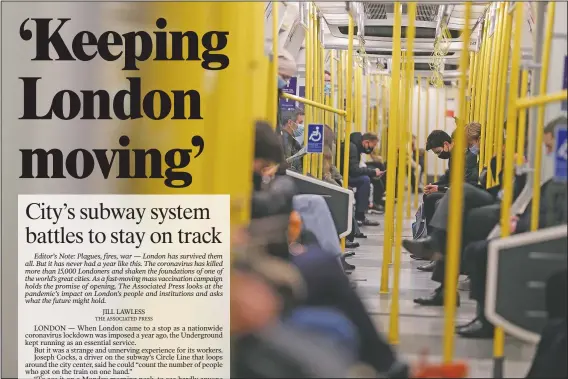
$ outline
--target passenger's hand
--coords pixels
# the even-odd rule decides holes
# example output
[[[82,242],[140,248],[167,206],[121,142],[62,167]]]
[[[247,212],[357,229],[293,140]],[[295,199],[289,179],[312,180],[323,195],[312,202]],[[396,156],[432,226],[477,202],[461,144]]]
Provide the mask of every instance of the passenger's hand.
[[[519,221],[519,217],[515,215],[510,217],[510,233],[515,233],[518,221]]]
[[[278,165],[274,165],[274,166],[269,167],[264,170],[263,171],[263,176],[272,177],[275,175],[278,169]]]
[[[424,187],[423,191],[425,194],[429,194],[433,193],[438,192],[438,187],[437,185],[429,184]]]
[[[376,177],[378,177],[382,176],[383,171],[379,170],[381,169],[376,168],[375,171]]]

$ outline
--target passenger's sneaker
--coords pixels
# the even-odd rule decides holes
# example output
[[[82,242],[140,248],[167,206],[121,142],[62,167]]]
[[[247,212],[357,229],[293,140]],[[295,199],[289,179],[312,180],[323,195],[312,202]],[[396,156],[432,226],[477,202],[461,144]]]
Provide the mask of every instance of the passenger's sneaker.
[[[465,278],[465,279],[459,282],[458,285],[458,289],[461,291],[469,291],[470,289],[470,280],[469,278]]]
[[[381,224],[377,221],[370,220],[366,218],[363,220],[362,221],[362,225],[365,226],[378,226]]]

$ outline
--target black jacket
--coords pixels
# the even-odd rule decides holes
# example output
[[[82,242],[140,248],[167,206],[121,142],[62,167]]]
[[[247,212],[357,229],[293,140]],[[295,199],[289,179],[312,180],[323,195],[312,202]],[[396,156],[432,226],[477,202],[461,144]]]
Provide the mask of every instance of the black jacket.
[[[350,135],[349,166],[349,177],[354,177],[365,176],[375,177],[376,173],[375,169],[368,168],[364,167],[359,167],[361,154],[364,153],[362,142],[362,134],[359,132],[355,132]],[[340,171],[343,175],[344,155],[344,143],[341,144],[340,165]]]
[[[469,183],[473,185],[477,185],[479,177],[479,171],[478,167],[477,156],[469,151],[469,149],[466,149],[465,154],[465,175],[464,179],[466,183]],[[448,168],[444,174],[440,177],[438,181],[431,184],[438,185],[438,192],[446,192],[450,184],[451,162],[451,157],[448,161]]]

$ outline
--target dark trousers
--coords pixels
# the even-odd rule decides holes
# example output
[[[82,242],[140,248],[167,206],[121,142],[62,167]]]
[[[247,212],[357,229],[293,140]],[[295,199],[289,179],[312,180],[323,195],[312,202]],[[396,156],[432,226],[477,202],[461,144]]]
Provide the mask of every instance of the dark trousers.
[[[478,305],[483,309],[485,302],[486,276],[487,276],[487,261],[489,240],[480,240],[468,244],[464,250],[464,266],[470,278],[470,297],[477,301]]]
[[[313,306],[332,307],[341,312],[356,326],[360,340],[360,360],[370,365],[379,372],[383,373],[389,370],[397,360],[394,352],[389,345],[379,334],[375,326],[359,296],[351,286],[347,277],[337,263],[337,259],[315,247],[309,247],[305,253],[292,257],[293,262],[298,268],[305,282],[307,291],[307,298],[304,305]]]
[[[464,217],[462,239],[462,250],[464,247],[468,248],[471,243],[479,242],[486,242],[485,240],[499,221],[500,215],[500,204],[493,204],[482,207],[471,209]],[[443,287],[445,276],[445,262],[443,259],[436,262],[435,268],[432,274],[432,280],[439,282]],[[469,273],[468,265],[466,261],[466,250],[463,250],[462,259],[462,273]],[[437,238],[446,239],[446,234],[441,232]],[[440,252],[445,255],[445,241],[443,241],[444,250]]]
[[[429,194],[423,194],[423,211],[426,222],[427,228],[430,226],[430,223],[435,212],[438,202],[444,197],[445,193],[436,192]]]
[[[360,220],[364,219],[365,213],[368,209],[369,204],[370,188],[370,178],[365,175],[364,176],[354,177],[349,177],[348,186],[356,188],[355,201],[356,199],[356,219]]]
[[[494,204],[495,203],[495,199],[489,192],[464,182],[463,193],[463,205],[462,205],[464,214],[467,214],[468,211],[472,209]],[[446,231],[449,220],[450,201],[452,188],[449,188],[445,196],[441,198],[440,202],[436,207],[434,214],[430,223],[431,226],[437,229]]]
[[[386,188],[386,180],[385,182],[386,175],[382,176],[384,177],[378,178],[371,178],[371,182],[373,185],[373,202],[378,205],[384,205],[383,199]],[[385,169],[385,165],[381,163],[375,162],[371,162],[367,163],[367,168],[377,168],[384,172]]]

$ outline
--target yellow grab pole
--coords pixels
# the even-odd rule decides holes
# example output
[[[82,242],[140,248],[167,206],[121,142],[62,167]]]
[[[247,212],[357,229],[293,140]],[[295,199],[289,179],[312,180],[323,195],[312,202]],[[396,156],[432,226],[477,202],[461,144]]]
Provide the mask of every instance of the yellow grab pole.
[[[357,132],[361,132],[361,126],[362,104],[362,97],[361,99],[362,92],[361,88],[362,80],[362,75],[360,71],[361,67],[357,64],[355,73],[356,77],[355,92],[354,111],[355,119],[355,129]]]
[[[428,136],[430,132],[429,127],[429,90],[429,78],[427,78],[425,87],[426,91],[425,108],[425,121],[424,140],[424,144],[426,144]],[[425,151],[424,158],[424,188],[428,183],[428,153],[429,152]]]
[[[500,66],[500,80],[498,92],[498,108],[496,119],[498,131],[496,143],[497,154],[502,154],[503,150],[504,122],[505,110],[506,90],[509,62],[509,48],[502,48],[501,55],[502,63]],[[506,47],[509,47],[511,43],[512,15],[508,11],[507,5],[505,6],[504,31],[501,44]],[[497,174],[500,173],[502,169],[503,159],[497,159]],[[518,76],[513,80],[518,81]],[[507,3],[511,6],[512,6],[512,3]],[[499,180],[498,175],[496,180]]]
[[[417,97],[417,115],[416,122],[417,126],[416,132],[415,155],[415,161],[419,167],[419,160],[420,156],[419,151],[420,141],[420,128],[421,110],[420,106],[421,90],[421,78],[422,77],[418,76]],[[420,179],[418,167],[415,171],[415,177],[414,200],[414,208],[417,209],[418,207],[418,202],[419,198],[418,193],[418,188],[420,184]]]
[[[271,64],[270,89],[269,93],[274,94],[278,92],[278,39],[279,35],[278,14],[278,10],[279,2],[272,1],[272,56],[273,58]],[[277,118],[279,103],[278,97],[274,96],[270,102],[269,112],[270,116],[269,120],[271,123],[273,128],[277,128]]]
[[[282,97],[302,103],[308,106],[315,107],[313,108],[324,110],[336,114],[344,116],[346,112],[340,109],[334,108],[328,105],[324,104],[304,98],[290,94],[284,93]]]
[[[325,81],[325,57],[323,45],[321,42],[321,24],[322,20],[318,18],[318,43],[319,49],[320,67],[319,71],[320,75],[319,89],[320,93],[320,102],[324,103],[325,99],[324,85]],[[323,153],[318,155],[318,169],[317,174],[318,179],[322,179],[323,175]],[[320,110],[320,123],[325,124],[326,122],[326,113],[324,110]]]
[[[532,232],[538,230],[539,220],[540,198],[541,190],[541,178],[542,150],[545,109],[545,105],[540,105],[537,114],[535,160],[534,164],[533,185],[533,194],[531,208],[531,222],[530,226]],[[555,6],[555,2],[549,2],[547,8],[547,15],[542,58],[542,65],[540,77],[540,82],[539,95],[542,96],[546,94],[550,59],[551,43],[553,37]]]
[[[355,94],[355,103],[354,101],[355,106],[354,110],[355,118],[355,129],[358,133],[362,131],[361,125],[362,107],[362,75],[361,68],[358,63],[355,71],[356,75]]]
[[[371,132],[372,131],[371,124],[372,126],[371,117],[371,75],[367,72],[366,89],[365,87],[367,102],[367,108],[366,112],[367,116],[367,132]]]
[[[492,48],[491,49],[495,62],[492,59],[491,69],[489,75],[489,81],[490,85],[489,90],[489,102],[487,124],[488,134],[487,132],[486,151],[487,181],[487,188],[493,186],[492,170],[490,164],[494,151],[494,138],[496,126],[495,121],[496,101],[496,97],[499,71],[499,67],[501,63],[500,59],[500,40],[499,38],[503,23],[501,15],[505,12],[504,3],[497,3],[498,7],[496,11],[496,15],[495,19],[499,21],[495,28],[495,31],[491,39]]]
[[[486,93],[488,80],[487,79],[489,68],[489,64],[491,57],[489,46],[490,42],[487,41],[488,31],[488,27],[484,27],[482,43],[482,66],[477,85],[479,89],[476,93],[476,101],[475,120],[479,122],[482,128],[480,142],[479,169],[480,174],[485,164],[485,143],[487,139],[486,135],[488,131],[488,129],[485,121],[487,112],[487,98]]]
[[[556,92],[542,95],[526,97],[517,101],[517,108],[522,109],[544,105],[548,103],[560,101],[565,101],[568,93],[567,90],[564,90]]]
[[[507,134],[505,158],[505,164],[502,183],[503,197],[501,203],[501,237],[506,239],[510,234],[510,211],[513,198],[513,175],[517,122],[517,115],[516,102],[518,95],[518,78],[520,73],[521,45],[524,7],[516,5],[514,12],[514,22],[515,26],[514,39],[512,53],[511,81],[510,81],[507,122]],[[500,327],[496,327],[495,331],[493,355],[494,359],[493,373],[495,378],[503,378],[504,344],[504,330]]]
[[[408,108],[406,113],[407,117],[405,122],[406,128],[407,137],[406,141],[407,169],[407,186],[406,209],[406,218],[411,218],[412,192],[411,180],[412,174],[412,167],[411,162],[413,157],[411,147],[413,130],[412,129],[412,121],[414,85],[414,80],[412,66],[411,68],[411,73],[407,76],[407,80],[406,89],[408,93]],[[411,65],[414,61],[411,55]]]
[[[469,33],[466,21],[461,35],[463,46],[460,58],[459,102],[459,124],[456,130],[454,145],[452,152],[452,174],[450,180],[451,193],[449,198],[450,206],[448,229],[444,297],[444,313],[445,317],[443,355],[444,362],[449,363],[453,361],[454,343],[454,330],[457,294],[457,284],[459,269],[462,229],[463,205],[463,192],[465,157],[464,153],[465,147],[465,132],[464,128],[466,109],[465,93],[466,93],[468,62]],[[471,13],[471,2],[465,2],[464,20],[469,20]]]
[[[474,91],[476,90],[474,86],[474,82],[477,72],[477,56],[474,52],[470,52],[470,72],[471,74],[468,79],[469,83],[469,105],[467,111],[467,118],[468,122],[472,122],[473,112],[473,108],[475,103],[474,99]]]
[[[518,109],[518,122],[517,145],[517,156],[516,163],[519,167],[524,164],[525,147],[526,137],[525,135],[526,131],[526,125],[527,109]],[[528,91],[528,78],[529,70],[523,70],[522,73],[521,85],[520,96],[525,97]]]
[[[313,26],[314,28],[312,37],[313,49],[314,74],[313,85],[313,100],[321,104],[320,97],[320,93],[321,89],[320,84],[320,65],[319,42],[319,24],[315,4],[312,3],[313,11]],[[311,159],[310,174],[316,178],[318,175],[317,167],[319,162],[318,154],[312,154]],[[314,109],[314,114],[313,123],[320,123],[321,119],[320,117],[321,113],[319,109]]]
[[[382,117],[381,124],[381,148],[380,152],[384,160],[388,158],[385,154],[387,148],[387,140],[386,136],[387,128],[387,88],[388,78],[385,74],[383,77],[382,75],[381,101],[381,113]]]
[[[403,223],[404,185],[406,178],[406,174],[405,170],[407,157],[407,144],[409,112],[410,108],[410,92],[408,82],[411,82],[413,63],[412,59],[415,30],[416,2],[407,3],[408,9],[408,23],[406,31],[406,48],[404,64],[405,70],[401,89],[404,95],[403,105],[400,114],[402,123],[399,123],[398,131],[399,137],[398,152],[398,173],[396,213],[396,230],[393,275],[393,288],[389,322],[390,326],[389,331],[389,343],[394,344],[399,344],[399,301],[401,258],[401,254]]]
[[[359,69],[360,74],[359,77],[359,96],[358,94],[359,102],[359,106],[357,107],[358,117],[358,130],[359,132],[363,132],[363,111],[365,107],[364,108],[363,99],[363,81],[364,77],[363,73],[363,69],[361,66]]]
[[[382,131],[381,126],[379,123],[379,105],[380,83],[380,77],[376,74],[374,78],[375,82],[375,94],[376,92],[375,98],[376,120],[376,131],[377,135],[381,138],[381,143],[382,141]],[[380,154],[382,154],[382,150],[379,146]]]
[[[439,88],[435,87],[434,87],[436,92],[435,93],[436,96],[435,101],[435,113],[435,129],[437,129],[440,127],[439,120]],[[434,171],[434,181],[438,181],[439,162],[440,163],[438,159],[437,159],[433,162],[435,162]]]
[[[390,105],[388,139],[388,156],[387,161],[390,168],[387,171],[386,207],[385,208],[385,220],[394,220],[395,181],[397,150],[397,136],[399,113],[398,107],[399,99],[400,77],[401,49],[401,20],[402,6],[400,2],[395,2],[394,9],[393,42],[393,46],[391,72],[391,84]],[[387,222],[385,226],[381,280],[380,293],[388,293],[389,281],[389,269],[388,265],[391,261],[392,250],[393,222]]]
[[[312,3],[308,1],[308,28],[305,40],[305,59],[306,63],[305,86],[305,95],[307,100],[312,100],[313,98],[312,92],[313,86],[313,40],[312,36],[313,32],[313,24]],[[313,115],[315,110],[305,104],[305,116],[306,131],[307,131],[307,125],[314,122]],[[303,174],[307,175],[310,170],[309,169],[311,165],[311,154],[306,154],[303,159]],[[304,146],[307,146],[308,132],[304,132]]]
[[[353,98],[352,89],[353,67],[353,45],[354,21],[350,12],[348,15],[348,44],[346,70],[346,88],[345,92],[346,96],[345,132],[344,141],[343,168],[343,187],[348,189],[349,167],[350,135],[352,131],[352,96]]]
[[[337,108],[343,111],[344,107],[344,95],[343,97],[344,79],[343,71],[344,51],[338,51],[338,58],[339,58],[337,66],[337,81],[338,85],[337,100]],[[344,133],[344,117],[338,117],[337,122],[336,149],[336,159],[335,166],[339,167],[340,164],[341,144],[342,137]]]

